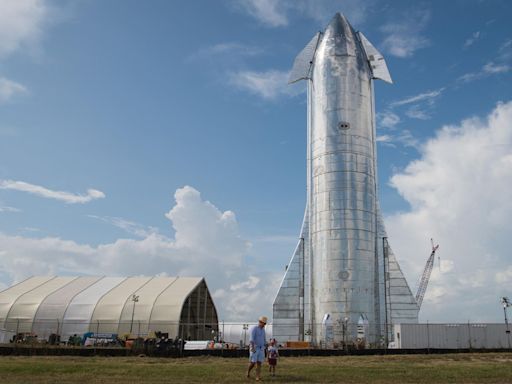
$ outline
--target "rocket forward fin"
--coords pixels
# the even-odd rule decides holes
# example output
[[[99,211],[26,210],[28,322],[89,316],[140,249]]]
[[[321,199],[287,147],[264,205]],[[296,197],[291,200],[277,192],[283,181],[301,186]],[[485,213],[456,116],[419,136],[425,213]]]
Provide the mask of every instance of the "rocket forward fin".
[[[365,53],[371,68],[372,72],[373,78],[382,80],[391,84],[393,83],[383,55],[377,50],[361,32],[357,32],[364,48]]]
[[[310,72],[313,62],[314,57],[318,44],[321,34],[319,31],[315,35],[299,54],[295,59],[292,70],[291,70],[288,83],[291,84],[301,80],[309,78]]]

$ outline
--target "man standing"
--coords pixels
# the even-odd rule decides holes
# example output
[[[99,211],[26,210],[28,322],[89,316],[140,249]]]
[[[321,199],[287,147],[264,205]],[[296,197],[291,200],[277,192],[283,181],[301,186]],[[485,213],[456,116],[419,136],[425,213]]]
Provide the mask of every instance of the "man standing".
[[[264,329],[267,322],[267,317],[261,316],[258,321],[258,325],[252,328],[250,334],[249,351],[250,349],[250,360],[247,372],[247,378],[250,378],[250,373],[256,364],[256,382],[261,380],[260,373],[261,375],[261,365],[265,359],[265,344],[266,338],[265,329]]]

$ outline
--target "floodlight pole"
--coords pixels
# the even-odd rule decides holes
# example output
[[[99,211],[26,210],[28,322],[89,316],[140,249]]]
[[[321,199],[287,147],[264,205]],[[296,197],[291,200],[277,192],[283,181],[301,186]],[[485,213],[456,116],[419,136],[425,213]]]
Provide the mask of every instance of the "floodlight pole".
[[[343,330],[344,348],[347,353],[348,351],[348,323],[349,319],[348,317],[344,317],[343,322]]]
[[[131,335],[133,327],[134,315],[135,309],[135,305],[139,300],[139,296],[134,294],[133,294],[131,298],[131,301],[133,301],[132,315],[131,317],[130,334]]]
[[[511,306],[512,304],[507,297],[503,297],[501,301],[503,306],[504,316],[506,328],[506,332],[508,341],[508,347],[510,350],[511,346],[510,334],[511,332],[509,326],[507,314],[507,307]]]

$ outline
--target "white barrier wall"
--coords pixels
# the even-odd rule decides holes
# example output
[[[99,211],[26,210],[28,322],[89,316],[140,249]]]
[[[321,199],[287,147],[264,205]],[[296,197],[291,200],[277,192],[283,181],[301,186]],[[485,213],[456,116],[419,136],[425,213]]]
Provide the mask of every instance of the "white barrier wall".
[[[431,324],[400,324],[394,325],[394,336],[393,340],[390,344],[390,348],[417,349],[431,348],[446,349],[461,349],[480,348],[484,349],[495,348],[511,348],[511,334],[506,332],[506,328],[505,324],[461,323],[439,324]]]

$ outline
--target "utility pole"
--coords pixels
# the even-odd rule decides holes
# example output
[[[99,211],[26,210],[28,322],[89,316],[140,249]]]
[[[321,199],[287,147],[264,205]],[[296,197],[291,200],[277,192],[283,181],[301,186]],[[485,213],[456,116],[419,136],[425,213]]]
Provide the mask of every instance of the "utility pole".
[[[131,301],[133,301],[132,315],[131,317],[130,334],[131,335],[133,327],[134,315],[135,309],[135,305],[139,300],[139,296],[134,294],[133,294],[131,298]]]
[[[243,346],[245,349],[246,343],[246,337],[247,331],[249,328],[249,324],[243,324],[243,327],[242,327],[244,331],[244,342]]]
[[[389,291],[389,258],[389,247],[387,237],[383,237],[383,253],[384,285],[385,321],[384,327],[385,329],[384,337],[385,343],[385,347],[387,350],[389,343],[389,330],[388,332],[389,324],[389,313],[390,315],[388,299]]]
[[[505,321],[506,331],[508,342],[508,348],[510,349],[511,347],[510,332],[508,320],[507,315],[507,308],[510,306],[512,306],[512,304],[508,298],[506,297],[502,297],[501,302],[503,306],[504,316]]]

